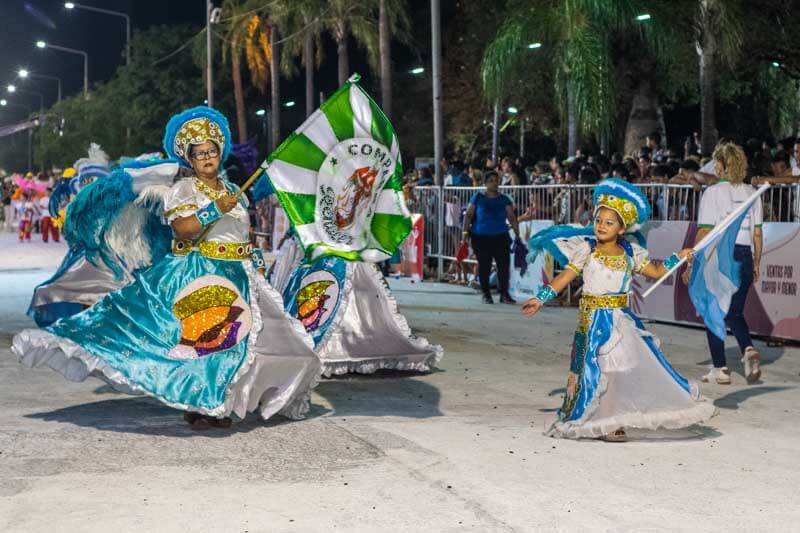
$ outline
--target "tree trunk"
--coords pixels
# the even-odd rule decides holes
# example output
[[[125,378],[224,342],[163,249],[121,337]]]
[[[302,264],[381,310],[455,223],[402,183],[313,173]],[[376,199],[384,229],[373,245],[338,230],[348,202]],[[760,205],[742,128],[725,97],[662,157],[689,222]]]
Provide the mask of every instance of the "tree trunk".
[[[270,64],[271,86],[271,143],[270,150],[273,151],[277,148],[281,135],[281,122],[280,118],[281,114],[280,95],[280,77],[279,68],[280,58],[279,31],[277,25],[270,25],[270,32],[271,60]]]
[[[234,87],[234,94],[236,111],[238,135],[238,141],[241,145],[246,142],[248,138],[246,113],[244,103],[240,59],[238,47],[238,39],[235,35],[231,41],[231,55],[232,75]]]
[[[380,59],[381,81],[381,102],[384,113],[391,119],[392,115],[392,70],[391,47],[391,36],[388,21],[387,0],[380,0],[379,25],[379,45]]]
[[[306,29],[307,32],[305,36],[303,53],[305,66],[305,85],[306,115],[307,117],[314,113],[316,108],[315,104],[314,67],[314,44],[313,35],[310,29]],[[306,24],[308,24],[308,18],[306,18]]]
[[[645,80],[638,85],[634,94],[630,112],[626,123],[623,152],[627,154],[631,154],[645,145],[647,135],[655,131],[662,132],[666,138],[662,125],[662,118],[658,96],[654,91],[649,81]]]
[[[349,56],[348,47],[348,35],[345,23],[344,21],[338,21],[335,38],[337,45],[338,69],[338,80],[340,86],[344,84],[350,76]]]
[[[714,45],[708,46],[708,41],[714,39],[709,35],[705,46],[701,49],[700,58],[701,107],[701,147],[703,154],[712,153],[717,143],[717,131],[715,123],[715,104],[714,100],[715,92],[714,88],[715,82],[715,70]]]
[[[578,138],[577,118],[576,114],[574,94],[571,80],[567,79],[567,106],[568,140],[568,156],[574,156],[577,150]]]

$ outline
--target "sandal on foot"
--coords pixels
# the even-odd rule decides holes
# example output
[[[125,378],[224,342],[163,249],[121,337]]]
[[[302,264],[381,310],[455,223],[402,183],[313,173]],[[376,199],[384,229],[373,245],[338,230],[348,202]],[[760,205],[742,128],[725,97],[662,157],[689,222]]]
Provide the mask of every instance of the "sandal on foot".
[[[621,428],[613,432],[599,437],[599,441],[600,440],[607,442],[627,442],[627,436],[623,428]]]
[[[747,382],[752,384],[758,381],[761,376],[761,370],[760,366],[761,358],[760,354],[754,347],[750,346],[745,349],[745,351],[742,360],[744,367],[744,372]]]
[[[190,426],[193,431],[204,431],[209,429],[212,427],[207,417],[201,415],[195,419],[190,423]]]
[[[226,429],[231,427],[232,423],[232,419],[229,417],[222,418],[210,418],[209,421],[212,427]]]

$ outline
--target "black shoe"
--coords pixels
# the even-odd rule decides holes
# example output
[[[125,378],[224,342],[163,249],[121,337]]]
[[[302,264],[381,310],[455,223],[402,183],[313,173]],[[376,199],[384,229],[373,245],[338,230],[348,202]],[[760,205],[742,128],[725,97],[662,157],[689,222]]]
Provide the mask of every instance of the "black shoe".
[[[487,304],[493,304],[494,302],[491,295],[491,294],[487,294],[489,293],[483,295],[483,302]]]
[[[514,304],[518,303],[507,293],[505,293],[501,295],[500,300],[501,303],[510,304]]]

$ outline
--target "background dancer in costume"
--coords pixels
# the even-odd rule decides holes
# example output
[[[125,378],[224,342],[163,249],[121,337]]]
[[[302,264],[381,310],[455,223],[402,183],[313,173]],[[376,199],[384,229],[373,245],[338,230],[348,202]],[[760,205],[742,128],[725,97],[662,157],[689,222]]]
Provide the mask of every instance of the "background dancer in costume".
[[[518,240],[520,234],[513,203],[508,196],[498,191],[499,181],[498,173],[492,171],[485,175],[486,192],[477,192],[471,199],[465,215],[463,235],[465,240],[469,238],[478,261],[479,277],[484,303],[493,304],[489,282],[493,259],[497,268],[497,275],[501,302],[512,304],[516,303],[508,293],[510,276],[510,251],[511,243],[506,222],[510,223]]]
[[[740,282],[737,291],[733,294],[725,321],[732,331],[741,351],[745,377],[749,384],[757,382],[761,376],[760,353],[754,348],[748,325],[744,316],[744,309],[748,293],[754,281],[758,282],[763,243],[763,212],[762,201],[759,196],[741,223],[733,252],[733,260],[740,265]],[[714,151],[715,172],[720,182],[706,189],[701,198],[698,219],[699,228],[695,240],[695,244],[701,241],[709,231],[755,192],[755,188],[743,183],[747,168],[747,160],[742,147],[732,143],[722,143]],[[725,342],[707,327],[706,332],[712,359],[712,368],[703,378],[704,383],[714,381],[719,384],[730,384],[731,380],[725,354]],[[691,264],[683,274],[683,281],[688,285],[691,274]]]
[[[389,120],[353,77],[320,106],[264,163],[265,177],[253,186],[253,199],[259,198],[257,191],[274,191],[292,225],[293,238],[284,240],[270,278],[272,285],[282,291],[286,311],[301,320],[315,342],[315,350],[323,363],[325,376],[350,372],[371,373],[381,369],[428,371],[442,358],[442,348],[414,335],[398,308],[390,289],[375,264],[391,258],[411,230],[411,220],[402,191],[402,165],[398,139]]]
[[[538,233],[528,242],[533,252],[546,250],[567,268],[523,306],[523,315],[533,316],[575,278],[582,274],[584,281],[577,330],[575,334],[565,397],[557,420],[548,431],[549,436],[573,438],[593,437],[611,441],[626,441],[625,428],[670,429],[686,427],[710,418],[715,412],[713,405],[702,400],[697,387],[678,374],[665,359],[658,346],[658,342],[628,307],[632,276],[638,274],[657,279],[691,251],[686,249],[669,257],[663,265],[650,263],[646,249],[625,239],[625,233],[634,231],[649,218],[649,202],[637,187],[621,180],[611,179],[601,183],[594,191],[595,217],[592,227],[555,226]]]
[[[85,311],[60,320],[44,330],[24,330],[14,337],[13,350],[26,367],[48,366],[63,373],[68,380],[80,381],[94,374],[121,390],[148,394],[168,405],[182,410],[194,430],[229,426],[231,413],[241,417],[256,409],[265,419],[279,412],[289,418],[301,418],[308,409],[308,393],[320,377],[321,365],[313,350],[313,342],[301,324],[283,311],[281,297],[266,284],[251,253],[246,198],[235,198],[236,187],[218,176],[218,169],[232,148],[227,120],[218,112],[202,105],[171,118],[164,140],[166,153],[198,174],[169,186],[179,167],[175,162],[146,162],[117,171],[81,190],[68,208],[64,234],[71,246],[83,246],[88,261],[105,264],[120,278],[131,278],[122,288],[109,293]],[[135,183],[132,176],[145,171],[149,178]],[[172,227],[163,224],[162,215]]]

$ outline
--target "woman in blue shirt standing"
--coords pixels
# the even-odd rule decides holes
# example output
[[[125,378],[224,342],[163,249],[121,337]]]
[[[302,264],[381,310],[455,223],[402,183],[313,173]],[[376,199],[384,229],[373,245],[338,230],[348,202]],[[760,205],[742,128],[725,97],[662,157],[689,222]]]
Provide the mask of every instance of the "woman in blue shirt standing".
[[[480,285],[482,290],[484,303],[493,304],[489,283],[492,261],[496,263],[501,303],[516,304],[508,293],[510,273],[510,240],[507,222],[511,224],[515,234],[519,239],[519,229],[512,201],[507,195],[502,194],[498,191],[499,175],[493,171],[485,175],[485,192],[477,192],[471,199],[465,215],[463,236],[464,240],[471,238],[471,244],[478,260]]]

